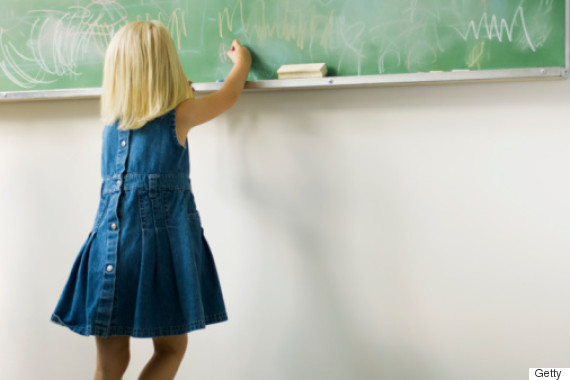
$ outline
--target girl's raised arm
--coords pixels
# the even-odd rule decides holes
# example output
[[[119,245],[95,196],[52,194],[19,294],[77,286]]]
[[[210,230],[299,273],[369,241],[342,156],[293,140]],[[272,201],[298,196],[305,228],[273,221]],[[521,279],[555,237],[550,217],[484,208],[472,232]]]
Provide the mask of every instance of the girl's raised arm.
[[[188,99],[180,104],[177,109],[176,116],[177,133],[179,141],[185,141],[187,134],[191,128],[206,122],[216,117],[233,106],[238,99],[242,92],[251,66],[251,55],[248,49],[244,47],[235,39],[228,54],[234,65],[223,84],[221,89],[205,97]]]

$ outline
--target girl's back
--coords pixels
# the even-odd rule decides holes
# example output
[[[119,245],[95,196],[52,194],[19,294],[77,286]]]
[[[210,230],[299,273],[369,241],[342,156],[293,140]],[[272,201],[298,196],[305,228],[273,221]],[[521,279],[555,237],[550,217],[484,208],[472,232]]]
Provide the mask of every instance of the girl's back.
[[[175,108],[165,114],[147,123],[143,128],[135,130],[119,130],[116,123],[106,126],[103,133],[102,158],[102,178],[109,178],[122,173],[117,164],[128,152],[129,159],[125,164],[125,172],[133,174],[170,174],[177,173],[189,176],[189,158],[187,146],[180,145],[176,136],[175,115]]]

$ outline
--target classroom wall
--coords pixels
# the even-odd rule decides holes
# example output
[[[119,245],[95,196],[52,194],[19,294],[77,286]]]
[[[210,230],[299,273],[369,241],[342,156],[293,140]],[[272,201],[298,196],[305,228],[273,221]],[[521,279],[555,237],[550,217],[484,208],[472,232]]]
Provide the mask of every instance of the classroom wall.
[[[205,231],[214,252],[231,321],[191,333],[187,355],[178,379],[244,380],[353,379],[525,379],[530,367],[570,367],[570,310],[568,277],[570,269],[570,128],[568,124],[570,81],[432,85],[341,90],[291,91],[245,94],[232,111],[190,133],[192,180]],[[99,193],[100,124],[98,120],[98,99],[0,103],[0,375],[1,379],[91,379],[95,361],[95,342],[48,322],[77,252],[93,221]],[[134,379],[152,351],[149,340],[132,341],[132,361],[126,379]]]

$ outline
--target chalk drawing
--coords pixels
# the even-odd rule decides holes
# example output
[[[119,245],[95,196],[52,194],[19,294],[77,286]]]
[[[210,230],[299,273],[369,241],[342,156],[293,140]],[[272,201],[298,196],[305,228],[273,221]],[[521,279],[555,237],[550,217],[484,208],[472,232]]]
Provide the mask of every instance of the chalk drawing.
[[[182,40],[188,37],[186,17],[185,12],[178,7],[167,14],[166,11],[160,11],[154,14],[146,13],[143,15],[137,15],[136,20],[139,21],[146,21],[157,20],[166,26],[178,50],[182,48]]]
[[[22,64],[35,64],[35,59],[22,55],[14,45],[10,41],[6,41],[4,30],[0,28],[0,58],[0,69],[11,82],[24,89],[33,88],[34,85],[52,83],[54,80],[45,80],[46,73],[37,68],[31,73],[23,69],[24,65]]]
[[[139,0],[129,6],[118,0],[73,0],[73,6],[60,9],[52,3],[44,9],[33,9],[12,23],[0,18],[0,79],[23,89],[28,89],[54,82],[79,83],[87,78],[85,74],[90,67],[102,66],[102,57],[113,34],[129,20],[160,20],[167,26],[185,63],[200,59],[213,60],[216,78],[222,78],[231,67],[226,54],[232,39],[237,38],[257,51],[258,62],[250,78],[272,75],[286,59],[307,62],[328,62],[333,75],[356,75],[413,72],[435,69],[440,62],[455,64],[449,52],[458,52],[458,68],[485,69],[500,43],[502,52],[536,52],[551,40],[553,9],[561,9],[555,0],[541,0],[513,2],[484,0],[402,0],[398,1],[364,0],[352,2],[345,0],[216,0],[206,1],[180,0]]]
[[[475,20],[471,20],[465,30],[463,30],[456,28],[458,34],[466,41],[472,36],[476,40],[483,38],[490,40],[496,39],[501,43],[506,38],[509,42],[513,42],[514,27],[521,27],[525,38],[525,40],[529,47],[533,52],[536,50],[533,42],[530,37],[526,24],[523,7],[519,5],[510,23],[506,19],[502,18],[498,21],[498,17],[494,14],[490,16],[485,12],[477,24]]]
[[[2,35],[0,39],[0,69],[12,82],[24,89],[29,89],[41,84],[55,82],[59,76],[71,78],[82,75],[77,69],[82,58],[96,54],[103,55],[106,47],[112,35],[126,20],[126,10],[117,2],[113,0],[96,0],[91,2],[86,6],[77,6],[71,7],[64,11],[48,9],[38,9],[27,12],[35,18],[30,29],[27,45],[17,47]]]
[[[475,69],[481,69],[481,65],[484,58],[488,58],[488,51],[486,55],[485,45],[486,41],[484,40],[477,43],[469,52],[468,56],[466,60],[467,67],[472,70]]]
[[[268,15],[266,1],[262,0],[248,3],[247,10],[243,1],[239,0],[233,6],[227,7],[218,12],[219,38],[224,39],[225,31],[238,36],[243,36],[246,41],[263,42],[274,38],[288,42],[293,41],[300,50],[305,50],[306,46],[317,42],[326,48],[331,29],[329,25],[325,24],[323,29],[317,27],[318,20],[323,18],[317,15],[314,8],[307,9],[295,7],[288,1],[279,2],[279,13],[280,17],[276,20]]]
[[[403,2],[398,4],[390,13],[400,15],[400,17],[381,22],[371,27],[369,32],[372,36],[372,40],[378,48],[378,73],[407,70],[414,72],[437,61],[440,52],[447,50],[439,35],[438,26],[440,19],[438,11],[416,0],[412,0],[407,3]]]
[[[343,69],[343,65],[351,64],[347,62],[349,59],[353,60],[352,65],[356,67],[357,76],[361,74],[361,69],[362,61],[365,56],[363,53],[363,43],[362,36],[366,29],[366,25],[361,22],[356,22],[351,24],[347,23],[345,17],[341,17],[336,25],[337,25],[340,37],[339,41],[341,42],[342,47],[337,66],[337,71],[339,72]]]
[[[25,46],[16,46],[9,39],[4,30],[0,28],[0,70],[11,82],[24,89],[31,89],[38,85],[52,83],[63,77],[71,79],[82,75],[78,68],[86,61],[102,61],[106,48],[115,32],[128,21],[127,9],[116,0],[93,0],[84,6],[76,5],[65,10],[47,9],[39,9],[31,10],[27,13],[34,18],[29,31],[29,37]],[[177,47],[181,48],[183,39],[188,37],[185,12],[177,8],[169,13],[161,10],[153,14],[149,13],[134,16],[136,20],[158,20],[167,26]]]

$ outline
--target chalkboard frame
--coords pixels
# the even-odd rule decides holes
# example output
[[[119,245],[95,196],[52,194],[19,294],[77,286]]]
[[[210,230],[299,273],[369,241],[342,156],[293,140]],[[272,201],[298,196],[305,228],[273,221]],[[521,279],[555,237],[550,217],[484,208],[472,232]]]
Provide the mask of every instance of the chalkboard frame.
[[[570,0],[565,0],[565,67],[545,67],[514,69],[484,70],[457,70],[446,72],[439,72],[390,74],[352,76],[334,76],[322,78],[261,80],[246,82],[245,91],[265,91],[288,90],[342,88],[393,86],[397,85],[484,82],[528,80],[563,79],[568,78],[570,69]],[[9,101],[55,99],[86,98],[96,98],[101,96],[101,88],[84,88],[80,89],[67,89],[32,91],[16,91],[0,92],[0,102]],[[216,91],[222,87],[222,83],[210,82],[208,83],[193,83],[194,89],[198,94]]]

